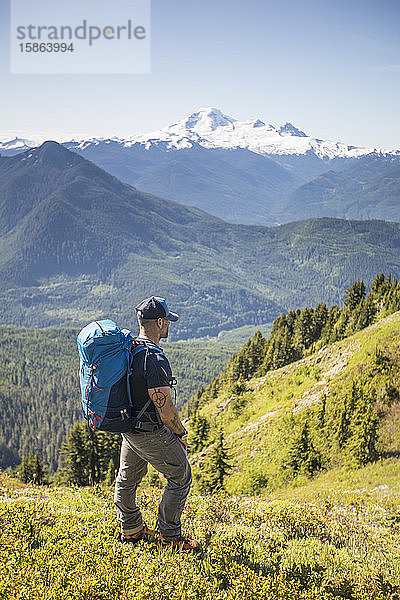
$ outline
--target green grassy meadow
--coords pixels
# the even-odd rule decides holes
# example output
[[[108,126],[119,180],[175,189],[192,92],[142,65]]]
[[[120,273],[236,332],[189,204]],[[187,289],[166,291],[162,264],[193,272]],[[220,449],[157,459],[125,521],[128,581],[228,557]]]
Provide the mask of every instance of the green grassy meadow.
[[[391,459],[350,473],[340,470],[323,475],[303,487],[285,490],[263,497],[229,496],[222,492],[207,496],[190,494],[183,516],[184,531],[202,542],[203,555],[195,556],[158,550],[154,545],[141,542],[138,546],[123,545],[117,539],[118,529],[110,487],[43,487],[21,484],[6,475],[1,475],[0,496],[1,557],[0,566],[0,598],[6,600],[91,600],[294,599],[396,600],[400,597],[400,470],[398,460]],[[150,526],[155,522],[157,504],[163,491],[158,488],[142,487],[138,495],[144,518]]]

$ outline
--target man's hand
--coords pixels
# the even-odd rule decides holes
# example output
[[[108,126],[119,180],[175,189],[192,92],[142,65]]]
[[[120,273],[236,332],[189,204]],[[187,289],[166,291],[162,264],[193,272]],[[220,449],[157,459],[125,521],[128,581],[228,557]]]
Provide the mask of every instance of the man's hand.
[[[158,412],[163,423],[174,433],[180,434],[186,431],[180,420],[178,412],[172,401],[170,386],[161,386],[163,387],[149,388],[148,391],[150,398],[153,402]],[[180,440],[187,449],[187,440],[181,439]]]
[[[178,436],[179,441],[183,444],[186,450],[187,450],[188,446],[188,439],[186,434],[185,436],[181,437]]]

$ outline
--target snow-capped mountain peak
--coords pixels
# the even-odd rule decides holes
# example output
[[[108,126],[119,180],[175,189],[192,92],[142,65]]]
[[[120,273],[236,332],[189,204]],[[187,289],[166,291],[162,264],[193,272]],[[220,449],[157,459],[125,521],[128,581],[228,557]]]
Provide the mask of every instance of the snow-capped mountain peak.
[[[373,153],[394,154],[399,156],[400,150],[389,151],[370,147],[359,147],[338,142],[325,140],[310,136],[289,122],[279,126],[269,124],[258,118],[241,121],[225,114],[215,107],[204,107],[178,121],[155,131],[126,138],[93,138],[64,142],[65,146],[72,150],[86,150],[95,146],[116,145],[131,147],[139,143],[146,149],[157,148],[164,151],[188,149],[197,144],[206,148],[245,149],[265,156],[282,155],[296,155],[313,154],[322,159],[358,157]],[[14,140],[0,143],[0,153],[5,155],[21,151],[35,144],[29,144],[28,140],[16,138]]]
[[[165,141],[165,135],[168,139],[169,135],[176,140],[176,136],[181,140],[188,138],[194,142],[199,143],[203,142],[206,144],[209,136],[215,132],[225,128],[232,130],[235,128],[236,119],[235,119],[224,114],[218,109],[210,107],[208,108],[201,108],[187,117],[173,124],[161,129],[159,132],[154,132],[150,134],[152,139],[160,138],[160,140]],[[139,136],[142,139],[147,136]]]
[[[187,148],[197,144],[207,148],[244,148],[256,153],[264,155],[284,155],[313,153],[320,158],[351,157],[361,156],[376,151],[376,149],[351,146],[338,142],[320,140],[308,135],[289,122],[279,127],[266,123],[260,119],[241,121],[225,114],[215,107],[199,108],[199,110],[173,124],[145,135],[135,136],[123,142],[129,146],[139,142],[148,149],[155,145],[166,150]]]
[[[185,119],[176,124],[179,125],[184,125],[186,129],[193,130],[198,132],[203,131],[213,131],[220,127],[224,127],[233,124],[236,120],[222,113],[219,109],[213,108],[202,108]]]

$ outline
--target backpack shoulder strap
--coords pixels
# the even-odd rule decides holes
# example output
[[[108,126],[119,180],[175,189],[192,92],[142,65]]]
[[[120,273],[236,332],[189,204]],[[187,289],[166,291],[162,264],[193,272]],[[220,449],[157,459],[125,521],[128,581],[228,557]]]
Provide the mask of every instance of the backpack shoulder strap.
[[[145,350],[146,352],[144,360],[144,372],[146,375],[147,367],[147,360],[149,353],[159,354],[163,354],[165,356],[164,352],[162,349],[152,342],[146,342],[141,340],[137,341],[135,338],[134,343],[136,342],[137,346],[131,351],[132,358],[141,351]],[[136,417],[138,421],[143,416],[153,400],[149,399],[145,404]],[[157,419],[160,420],[159,416],[157,411]]]
[[[132,345],[132,349],[130,350],[131,358],[132,358],[141,351],[145,350],[146,352],[144,363],[144,369],[146,373],[147,367],[147,358],[149,353],[159,353],[165,355],[162,349],[152,342],[147,342],[143,340],[138,341],[135,337]]]

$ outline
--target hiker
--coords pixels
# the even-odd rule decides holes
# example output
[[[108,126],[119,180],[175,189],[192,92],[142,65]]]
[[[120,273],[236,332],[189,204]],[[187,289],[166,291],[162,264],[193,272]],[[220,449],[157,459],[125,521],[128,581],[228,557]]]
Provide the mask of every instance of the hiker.
[[[123,433],[120,460],[120,468],[116,479],[114,499],[121,528],[120,541],[136,543],[143,539],[149,541],[156,536],[157,544],[161,547],[174,547],[186,552],[200,550],[200,545],[197,541],[184,538],[181,532],[181,517],[192,480],[190,467],[187,456],[187,432],[182,424],[177,410],[172,401],[171,390],[174,380],[169,362],[163,352],[149,352],[139,352],[133,357],[131,383],[131,392],[135,416],[140,416],[140,422],[144,424],[142,429],[135,429],[128,433]],[[169,311],[165,299],[153,296],[142,301],[136,308],[140,331],[136,341],[158,346],[160,339],[167,339],[170,322],[178,321],[178,315]],[[136,489],[147,471],[148,463],[165,476],[167,483],[158,510],[158,532],[151,531],[143,521],[142,516],[136,502]]]

